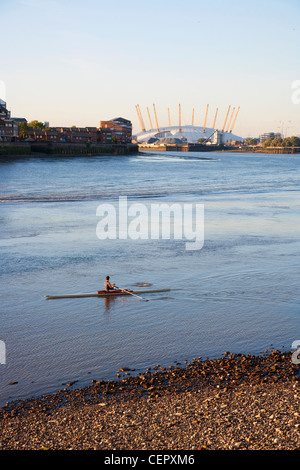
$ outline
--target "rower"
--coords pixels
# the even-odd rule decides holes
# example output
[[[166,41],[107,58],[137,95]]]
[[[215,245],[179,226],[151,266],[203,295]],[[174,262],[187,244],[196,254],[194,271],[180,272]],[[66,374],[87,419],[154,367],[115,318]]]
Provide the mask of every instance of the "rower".
[[[104,284],[105,290],[107,292],[111,291],[115,291],[116,290],[115,288],[115,284],[111,284],[109,280],[111,278],[108,276],[106,276],[106,280]]]

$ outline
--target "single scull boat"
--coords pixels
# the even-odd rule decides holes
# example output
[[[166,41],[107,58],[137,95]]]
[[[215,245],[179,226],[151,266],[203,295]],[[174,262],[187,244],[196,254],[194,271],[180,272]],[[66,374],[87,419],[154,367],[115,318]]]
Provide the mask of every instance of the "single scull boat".
[[[135,291],[125,290],[106,292],[105,290],[101,291],[99,291],[96,293],[79,293],[75,294],[55,295],[47,295],[46,298],[47,300],[54,299],[71,298],[94,297],[106,297],[104,298],[112,297],[135,294],[135,295],[151,293],[155,293],[171,291],[171,289],[160,289],[158,290],[149,290]]]

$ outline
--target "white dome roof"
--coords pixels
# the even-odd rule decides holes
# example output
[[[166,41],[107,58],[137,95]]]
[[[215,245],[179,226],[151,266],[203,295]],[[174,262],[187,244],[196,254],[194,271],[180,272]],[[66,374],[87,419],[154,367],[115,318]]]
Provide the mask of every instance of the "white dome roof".
[[[155,129],[139,133],[136,136],[138,142],[144,142],[151,138],[161,139],[168,138],[173,138],[180,139],[186,142],[195,143],[202,138],[209,139],[218,129],[206,128],[203,133],[203,127],[193,126],[190,125],[186,126],[181,126],[181,132],[179,132],[179,126],[164,127],[159,129],[159,132]],[[241,141],[245,139],[229,132],[222,132],[222,142],[231,141]]]

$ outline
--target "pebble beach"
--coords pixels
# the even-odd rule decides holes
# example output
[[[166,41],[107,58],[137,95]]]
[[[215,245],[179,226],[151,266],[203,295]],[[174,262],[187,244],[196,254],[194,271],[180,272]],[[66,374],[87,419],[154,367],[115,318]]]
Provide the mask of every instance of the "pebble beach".
[[[54,394],[8,403],[0,409],[1,432],[0,437],[0,450],[173,450],[298,450],[300,446],[300,399],[298,366],[292,362],[291,353],[273,350],[258,356],[226,353],[219,359],[194,359],[190,363],[178,364],[165,368],[158,365],[139,374],[124,367],[119,370],[117,380],[107,381],[92,381],[91,385],[77,389],[71,384]]]

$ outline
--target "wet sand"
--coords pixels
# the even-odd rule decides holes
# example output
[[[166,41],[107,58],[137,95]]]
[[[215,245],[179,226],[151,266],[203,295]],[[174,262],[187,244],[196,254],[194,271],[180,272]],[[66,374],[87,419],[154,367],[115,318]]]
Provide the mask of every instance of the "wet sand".
[[[267,351],[260,356],[225,353],[222,358],[210,360],[194,359],[191,363],[177,364],[166,369],[158,365],[137,376],[134,371],[124,369],[119,371],[119,378],[115,381],[99,381],[80,389],[72,389],[72,385],[54,394],[8,404],[0,409],[1,434],[0,439],[0,449],[33,450],[45,449],[60,450],[199,450],[295,450],[300,448],[300,415],[299,366],[292,363],[291,352]]]

